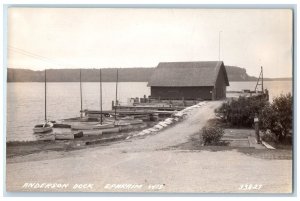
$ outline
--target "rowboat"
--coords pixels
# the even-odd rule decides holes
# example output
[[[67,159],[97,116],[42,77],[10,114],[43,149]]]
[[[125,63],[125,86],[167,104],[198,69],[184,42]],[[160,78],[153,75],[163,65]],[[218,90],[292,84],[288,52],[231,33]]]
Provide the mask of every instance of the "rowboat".
[[[53,124],[51,123],[46,123],[44,124],[40,124],[36,125],[33,129],[34,133],[44,133],[52,131]]]
[[[93,136],[97,136],[102,135],[102,130],[83,130],[83,135]]]
[[[38,142],[39,141],[54,141],[55,139],[55,135],[52,133],[48,134],[45,133],[41,134],[37,134],[35,135]]]
[[[120,130],[120,128],[118,127],[114,128],[110,128],[102,129],[102,134],[103,134],[118,133]]]
[[[134,119],[132,120],[127,119],[129,120],[119,120],[115,122],[115,125],[120,126],[125,126],[129,125],[142,124],[143,122],[143,120]]]
[[[55,137],[55,140],[71,140],[75,138],[78,138],[83,137],[83,132],[81,131],[68,131],[66,132],[58,132],[54,133]]]
[[[86,130],[101,129],[112,128],[114,127],[114,123],[112,122],[101,124],[100,123],[96,124],[86,124],[82,122],[83,123],[79,123],[71,125],[71,129],[76,130]]]
[[[70,133],[62,133],[60,134],[55,134],[55,140],[73,140],[74,138],[74,134]]]

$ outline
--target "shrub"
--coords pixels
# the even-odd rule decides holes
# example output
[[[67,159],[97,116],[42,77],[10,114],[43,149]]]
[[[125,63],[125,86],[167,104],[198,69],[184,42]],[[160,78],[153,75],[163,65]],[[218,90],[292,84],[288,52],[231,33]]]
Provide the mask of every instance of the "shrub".
[[[204,144],[205,145],[218,145],[220,141],[224,134],[224,130],[221,128],[216,126],[212,127],[213,126],[204,126],[202,129],[202,136]]]
[[[290,93],[289,94],[283,95],[280,96],[274,99],[272,104],[265,107],[262,111],[260,115],[260,128],[264,130],[264,131],[268,131],[269,130],[276,135],[277,139],[278,142],[282,142],[286,140],[286,136],[290,134],[292,130],[292,97]]]
[[[264,98],[255,96],[246,98],[247,97],[240,97],[236,100],[232,100],[228,102],[222,104],[222,106],[216,111],[218,116],[222,118],[226,122],[232,126],[245,127],[252,127],[255,114],[258,114],[259,118],[259,128],[265,132],[270,132],[276,136],[278,142],[283,143],[292,131],[292,106],[293,104],[292,99],[292,95],[289,93],[285,95],[281,95],[273,100],[272,105]]]
[[[236,100],[232,100],[228,102],[222,104],[221,108],[217,110],[218,116],[219,116],[224,120],[229,123],[233,126],[242,127],[252,127],[253,123],[253,120],[256,113],[259,114],[262,109],[267,105],[268,105],[268,101],[266,99],[259,97],[254,97],[240,97]]]

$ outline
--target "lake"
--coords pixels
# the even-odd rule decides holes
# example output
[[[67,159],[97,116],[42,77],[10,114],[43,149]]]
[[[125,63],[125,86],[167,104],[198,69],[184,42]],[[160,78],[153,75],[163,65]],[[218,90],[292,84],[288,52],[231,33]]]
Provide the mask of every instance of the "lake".
[[[35,140],[32,129],[35,125],[43,122],[44,116],[44,83],[28,82],[26,83],[7,83],[7,90],[7,141],[30,141]],[[49,120],[55,120],[79,116],[80,106],[80,92],[79,83],[71,82],[61,83],[47,83],[47,115]],[[122,82],[118,84],[118,99],[121,104],[127,103],[128,99],[134,97],[150,96],[150,88],[148,87],[146,82]],[[99,110],[100,106],[100,90],[99,83],[93,82],[82,83],[83,97],[83,109]],[[268,88],[270,95],[270,100],[282,93],[292,92],[292,81],[265,81],[264,84],[265,88]],[[112,102],[115,98],[115,83],[102,83],[103,97],[103,110],[111,110]],[[249,89],[254,90],[256,82],[230,82],[230,86],[226,88],[229,91],[236,91],[244,89]]]

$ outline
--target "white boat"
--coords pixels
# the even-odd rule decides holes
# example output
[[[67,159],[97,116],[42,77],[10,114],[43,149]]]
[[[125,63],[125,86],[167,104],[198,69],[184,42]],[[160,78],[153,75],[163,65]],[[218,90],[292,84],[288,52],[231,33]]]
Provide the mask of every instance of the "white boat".
[[[52,131],[53,129],[52,130],[53,124],[51,123],[46,123],[44,124],[40,124],[36,125],[33,129],[34,133],[44,133]]]
[[[35,126],[33,129],[34,133],[46,133],[52,131],[53,124],[52,123],[47,121],[47,98],[46,100],[47,89],[46,68],[45,71],[45,76],[44,81],[45,85],[44,90],[45,90],[44,94],[45,98],[45,103],[44,107],[45,111],[44,116],[45,114],[45,122],[44,124],[40,124],[36,125]]]

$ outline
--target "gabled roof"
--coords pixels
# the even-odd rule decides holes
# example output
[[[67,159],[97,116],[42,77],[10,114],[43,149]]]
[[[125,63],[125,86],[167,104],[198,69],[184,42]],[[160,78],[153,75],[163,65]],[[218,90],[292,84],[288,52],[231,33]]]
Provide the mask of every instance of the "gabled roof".
[[[228,79],[225,67],[222,61],[199,61],[195,62],[163,62],[159,63],[157,67],[154,71],[148,83],[148,86],[165,86],[165,87],[169,86],[173,87],[178,86],[215,86],[215,85],[219,72],[224,73],[225,82],[228,87],[229,85]]]

